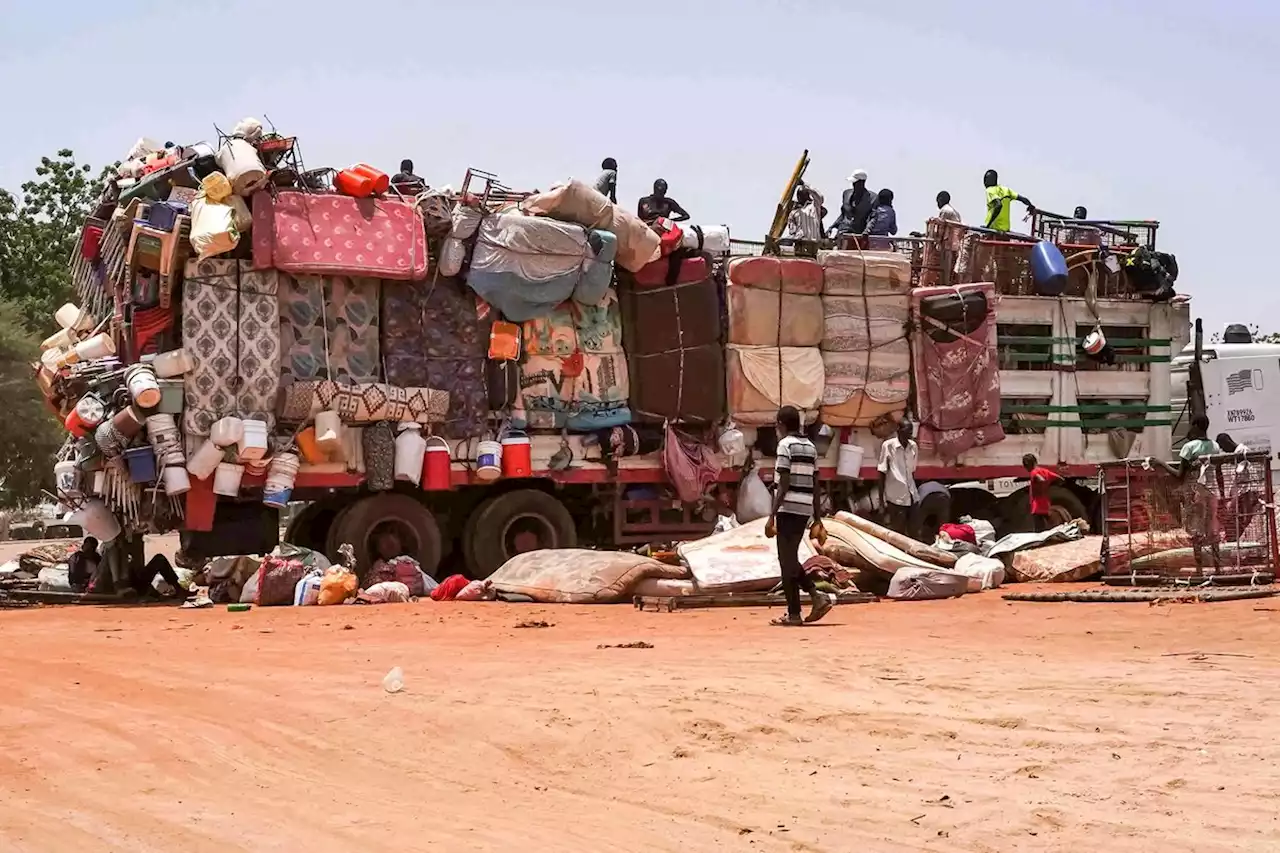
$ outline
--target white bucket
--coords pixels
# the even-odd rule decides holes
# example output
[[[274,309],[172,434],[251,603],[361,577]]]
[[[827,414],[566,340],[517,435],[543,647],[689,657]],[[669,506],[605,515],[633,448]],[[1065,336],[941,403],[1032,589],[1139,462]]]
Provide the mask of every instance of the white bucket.
[[[159,405],[161,397],[161,391],[154,371],[150,366],[138,364],[131,367],[126,371],[125,380],[131,397],[138,406],[144,409],[151,409]]]
[[[1100,328],[1096,328],[1086,336],[1083,342],[1083,348],[1088,355],[1098,355],[1105,347],[1107,343],[1105,336]]]
[[[213,424],[210,431],[210,439],[220,447],[227,447],[237,444],[244,435],[244,423],[239,417],[228,416],[222,418]]]
[[[860,475],[864,453],[864,448],[860,444],[846,443],[841,443],[838,450],[837,465],[837,476],[844,479],[858,479]]]
[[[64,329],[60,330],[44,340],[41,345],[41,350],[59,350],[72,348],[79,340],[78,334],[73,330]]]
[[[271,460],[264,489],[263,504],[281,509],[289,502],[300,463],[299,455],[292,453],[282,453],[277,455]]]
[[[178,464],[166,465],[163,470],[162,480],[166,494],[170,496],[175,496],[183,494],[190,490],[191,486],[188,471],[182,466],[180,458]]]
[[[151,363],[157,377],[162,378],[171,378],[182,375],[194,368],[194,359],[184,347],[176,350],[161,353],[155,356]]]
[[[73,514],[73,520],[81,526],[87,534],[104,543],[112,541],[120,535],[122,529],[117,519],[105,503],[97,499],[89,499],[82,507]]]
[[[223,462],[218,464],[214,477],[214,493],[221,496],[232,497],[238,496],[241,482],[244,474],[244,465]]]
[[[77,344],[73,350],[64,357],[64,364],[69,364],[81,361],[88,361],[108,357],[116,354],[116,349],[114,339],[106,333],[100,333],[88,339]]]
[[[501,468],[502,446],[498,441],[487,440],[479,442],[476,460],[477,466],[476,475],[480,480],[491,481],[501,478]]]
[[[415,422],[402,422],[400,426],[400,432],[395,441],[395,480],[409,483],[420,486],[426,449],[426,440],[421,434],[421,425]]]
[[[261,460],[267,455],[268,447],[268,434],[266,422],[254,419],[244,419],[242,423],[242,433],[239,443],[239,457],[241,461],[250,462]]]
[[[54,465],[55,486],[58,494],[74,496],[80,494],[80,473],[75,460],[63,460]]]
[[[187,462],[186,468],[190,475],[202,480],[207,478],[214,474],[223,459],[223,451],[211,440],[206,440],[191,457]]]
[[[317,448],[324,454],[331,456],[339,451],[342,446],[342,423],[338,411],[326,410],[318,413],[315,417],[315,431]]]
[[[92,484],[92,493],[95,495],[105,495],[106,489],[106,483],[107,475],[105,470],[99,470],[94,472]]]
[[[75,304],[66,303],[55,312],[55,319],[62,329],[76,331],[89,331],[96,325],[94,318],[90,315],[81,311]]]

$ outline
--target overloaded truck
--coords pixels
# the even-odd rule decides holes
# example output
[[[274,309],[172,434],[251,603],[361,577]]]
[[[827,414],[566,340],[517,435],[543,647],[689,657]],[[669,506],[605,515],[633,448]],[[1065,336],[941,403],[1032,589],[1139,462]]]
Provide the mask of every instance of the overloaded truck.
[[[39,386],[71,434],[55,469],[59,490],[90,531],[109,538],[121,529],[180,530],[188,558],[267,551],[283,538],[333,556],[350,542],[363,569],[376,557],[384,531],[433,574],[447,563],[481,578],[523,550],[576,546],[628,547],[700,537],[734,509],[737,486],[751,472],[770,477],[777,407],[798,406],[825,453],[821,473],[833,506],[855,505],[872,491],[880,442],[909,418],[923,447],[918,480],[939,482],[920,528],[968,513],[1010,530],[1024,522],[1026,497],[1012,489],[1030,452],[1067,478],[1052,494],[1060,520],[1096,516],[1096,463],[1129,455],[1170,455],[1170,361],[1188,340],[1188,304],[1154,292],[1130,260],[1154,255],[1156,223],[1040,221],[1030,241],[933,220],[927,237],[823,249],[810,258],[729,240],[727,230],[641,221],[577,180],[535,194],[511,191],[487,173],[469,173],[460,191],[398,186],[364,163],[341,171],[303,169],[295,142],[247,121],[215,145],[161,146],[141,139],[84,229],[71,266],[79,304],[65,306],[36,369]]]

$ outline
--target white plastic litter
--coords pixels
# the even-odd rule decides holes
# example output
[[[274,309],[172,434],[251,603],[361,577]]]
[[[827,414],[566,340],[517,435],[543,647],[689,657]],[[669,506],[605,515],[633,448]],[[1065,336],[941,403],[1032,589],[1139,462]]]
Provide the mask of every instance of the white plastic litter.
[[[403,690],[404,686],[404,674],[401,668],[397,666],[390,670],[384,678],[382,684],[385,691],[390,694],[394,694]]]

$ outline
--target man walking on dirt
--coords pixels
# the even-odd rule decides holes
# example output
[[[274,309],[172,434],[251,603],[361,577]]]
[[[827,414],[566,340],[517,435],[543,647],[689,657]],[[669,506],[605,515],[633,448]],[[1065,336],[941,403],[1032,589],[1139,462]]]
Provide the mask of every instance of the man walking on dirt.
[[[795,626],[819,621],[830,611],[835,602],[834,597],[817,590],[813,582],[805,573],[799,558],[799,550],[807,532],[820,524],[821,513],[820,496],[817,486],[817,452],[813,443],[802,434],[800,413],[795,407],[786,406],[779,410],[777,417],[778,431],[784,436],[777,445],[775,468],[775,489],[771,511],[766,527],[766,536],[776,537],[783,589],[787,605],[787,616],[771,621],[771,625]],[[802,589],[810,595],[812,608],[807,617],[802,618],[800,595]]]

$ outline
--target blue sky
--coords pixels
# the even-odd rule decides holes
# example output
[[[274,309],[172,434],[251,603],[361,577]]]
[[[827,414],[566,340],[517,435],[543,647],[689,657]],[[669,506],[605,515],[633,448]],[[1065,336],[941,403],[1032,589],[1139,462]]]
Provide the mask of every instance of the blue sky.
[[[16,190],[42,155],[66,146],[94,165],[120,158],[139,136],[195,142],[247,115],[269,115],[282,132],[298,135],[309,167],[367,161],[391,171],[408,155],[432,185],[459,184],[468,165],[495,171],[517,188],[544,187],[565,176],[593,178],[604,155],[620,161],[620,196],[632,202],[660,175],[698,222],[731,224],[736,237],[759,238],[800,150],[811,150],[809,181],[834,198],[854,167],[869,170],[872,186],[894,188],[904,232],[919,227],[943,188],[968,220],[981,217],[983,170],[997,167],[1004,182],[1047,209],[1067,212],[1082,203],[1097,217],[1160,219],[1160,247],[1178,254],[1184,288],[1210,332],[1237,320],[1280,331],[1280,289],[1269,282],[1267,222],[1277,191],[1274,106],[1280,85],[1280,4],[1239,0],[1211,4],[1172,0],[861,3],[751,0],[597,5],[562,1],[398,2],[386,0],[195,4],[138,2],[42,4],[4,0],[0,10],[0,112],[8,120],[0,154],[0,186]]]

